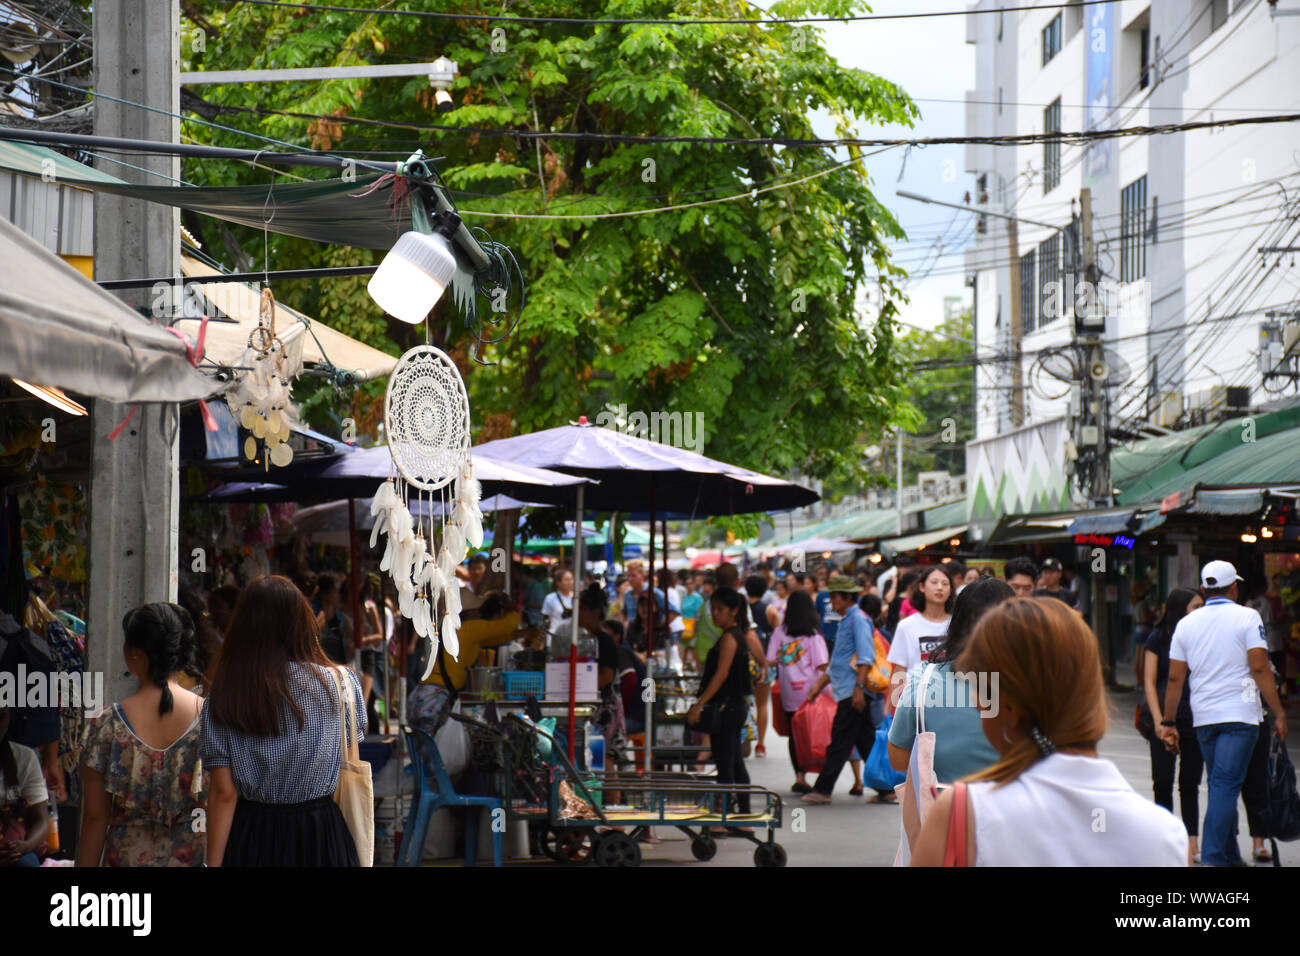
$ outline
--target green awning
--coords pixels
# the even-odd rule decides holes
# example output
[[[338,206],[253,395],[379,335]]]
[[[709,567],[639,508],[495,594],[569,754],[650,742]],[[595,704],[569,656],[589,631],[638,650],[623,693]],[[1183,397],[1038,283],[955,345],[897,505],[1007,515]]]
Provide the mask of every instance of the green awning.
[[[1136,505],[1158,501],[1175,492],[1188,491],[1199,485],[1220,488],[1300,484],[1300,405],[1286,410],[1247,418],[1231,419],[1206,428],[1198,435],[1170,451],[1167,438],[1152,440],[1165,443],[1163,460],[1156,463],[1145,441],[1133,452],[1116,453],[1112,460],[1122,460],[1125,454],[1141,454],[1147,462],[1146,471],[1126,486],[1115,480],[1122,493],[1117,496],[1118,503]]]

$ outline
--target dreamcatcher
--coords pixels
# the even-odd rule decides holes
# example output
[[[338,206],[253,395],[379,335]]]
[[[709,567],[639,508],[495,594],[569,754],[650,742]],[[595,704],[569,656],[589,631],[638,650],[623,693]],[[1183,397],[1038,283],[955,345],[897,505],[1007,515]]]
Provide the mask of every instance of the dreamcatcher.
[[[275,298],[268,287],[262,293],[258,326],[250,333],[247,346],[239,365],[247,370],[226,394],[226,400],[236,419],[251,434],[245,441],[243,452],[246,459],[255,460],[263,454],[268,471],[271,464],[284,468],[292,461],[293,453],[288,440],[297,415],[290,396],[291,381],[302,369],[303,340],[299,335],[287,347],[275,332]]]
[[[411,620],[417,633],[431,642],[424,678],[428,677],[435,664],[439,633],[453,658],[459,655],[460,593],[455,571],[469,546],[480,547],[483,539],[480,492],[470,455],[470,425],[468,397],[460,374],[447,354],[427,344],[404,353],[390,377],[385,400],[385,425],[394,471],[375,495],[371,510],[375,518],[370,547],[376,548],[381,533],[387,540],[380,568],[392,576],[398,595],[400,612]],[[435,539],[434,519],[442,521],[441,534]]]

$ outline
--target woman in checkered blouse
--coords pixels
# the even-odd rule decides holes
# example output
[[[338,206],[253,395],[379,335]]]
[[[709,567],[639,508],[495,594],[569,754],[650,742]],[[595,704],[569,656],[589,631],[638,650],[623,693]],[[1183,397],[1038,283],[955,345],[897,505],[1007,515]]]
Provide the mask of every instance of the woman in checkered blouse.
[[[222,656],[202,719],[200,753],[210,778],[207,830],[209,866],[359,866],[355,845],[333,797],[337,787],[341,755],[341,704],[331,668],[353,700],[352,712],[366,729],[366,718],[359,680],[351,670],[335,667],[322,651],[310,603],[290,580],[276,575],[256,579],[241,593],[226,635]]]

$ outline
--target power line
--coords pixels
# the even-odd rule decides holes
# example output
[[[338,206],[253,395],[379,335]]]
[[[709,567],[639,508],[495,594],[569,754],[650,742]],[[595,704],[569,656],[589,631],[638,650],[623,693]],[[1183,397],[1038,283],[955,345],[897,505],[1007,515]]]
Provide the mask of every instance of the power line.
[[[291,8],[323,12],[337,12],[383,16],[406,16],[426,19],[606,26],[641,25],[688,26],[697,25],[724,25],[753,26],[777,24],[830,23],[914,19],[1013,12],[1038,11],[1057,8],[1083,7],[1106,3],[1111,0],[1084,0],[990,9],[972,9],[900,14],[876,14],[811,17],[701,18],[693,19],[637,18],[576,18],[497,14],[457,13],[357,7],[276,0],[234,0],[235,3],[272,7]]]

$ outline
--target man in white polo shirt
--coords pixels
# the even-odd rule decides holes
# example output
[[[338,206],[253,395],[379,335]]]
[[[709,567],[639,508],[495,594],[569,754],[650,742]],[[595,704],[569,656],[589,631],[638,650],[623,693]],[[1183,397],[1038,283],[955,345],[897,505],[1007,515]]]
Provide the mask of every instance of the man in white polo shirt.
[[[1186,615],[1177,625],[1171,641],[1169,676],[1160,736],[1171,749],[1177,750],[1178,738],[1175,721],[1184,681],[1190,677],[1190,700],[1196,733],[1206,765],[1209,793],[1202,834],[1202,859],[1208,866],[1244,866],[1237,841],[1237,804],[1262,720],[1261,694],[1276,716],[1275,733],[1284,740],[1288,728],[1268,659],[1266,635],[1259,613],[1236,603],[1240,578],[1231,563],[1213,560],[1203,567],[1201,578],[1206,605]]]

